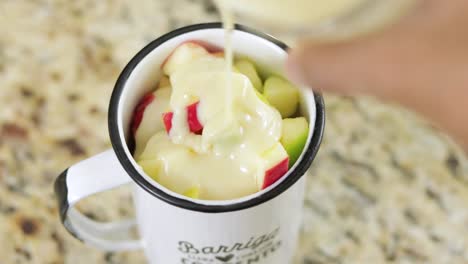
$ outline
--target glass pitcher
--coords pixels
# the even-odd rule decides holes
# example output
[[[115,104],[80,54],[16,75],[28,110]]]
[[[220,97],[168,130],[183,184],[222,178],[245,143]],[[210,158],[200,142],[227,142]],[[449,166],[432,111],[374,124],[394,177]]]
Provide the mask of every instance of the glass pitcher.
[[[220,8],[225,8],[234,13],[237,22],[244,24],[251,25],[270,33],[279,34],[295,38],[302,37],[313,38],[319,40],[332,40],[348,38],[361,34],[371,32],[379,29],[395,21],[414,7],[418,0],[215,0]]]

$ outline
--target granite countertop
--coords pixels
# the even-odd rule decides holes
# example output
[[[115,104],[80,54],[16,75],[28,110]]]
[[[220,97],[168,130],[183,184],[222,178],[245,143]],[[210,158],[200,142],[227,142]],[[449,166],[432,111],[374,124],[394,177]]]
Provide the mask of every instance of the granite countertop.
[[[110,94],[119,71],[141,47],[164,32],[189,23],[217,20],[217,14],[209,1],[169,0],[79,0],[1,0],[0,7],[0,264],[29,263],[145,263],[142,252],[112,253],[100,252],[73,239],[62,227],[58,219],[52,184],[55,178],[63,169],[76,162],[110,147],[107,131],[106,112]],[[407,111],[370,100],[326,96],[327,114],[327,128],[322,148],[309,173],[304,222],[296,263],[310,264],[327,263],[468,263],[468,163],[466,157],[449,139]],[[133,214],[128,188],[123,188],[88,199],[78,206],[90,217],[100,220],[124,218]]]

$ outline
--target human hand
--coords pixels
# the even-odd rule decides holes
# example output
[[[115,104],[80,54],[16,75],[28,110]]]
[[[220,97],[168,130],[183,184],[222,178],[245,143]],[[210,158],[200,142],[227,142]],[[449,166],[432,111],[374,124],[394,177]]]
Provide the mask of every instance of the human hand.
[[[468,29],[468,1],[462,0],[441,1],[437,0],[423,0],[413,13],[404,18],[396,24],[382,31],[356,38],[346,42],[330,43],[318,43],[313,41],[301,40],[291,52],[287,65],[287,70],[291,78],[295,81],[323,91],[346,95],[370,95],[386,101],[395,102],[421,113],[438,126],[453,136],[468,149]]]

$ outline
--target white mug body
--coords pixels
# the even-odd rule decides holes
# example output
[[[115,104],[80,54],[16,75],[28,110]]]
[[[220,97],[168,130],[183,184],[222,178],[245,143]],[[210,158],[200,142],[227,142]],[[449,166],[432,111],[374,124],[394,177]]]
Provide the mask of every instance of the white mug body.
[[[144,250],[150,264],[169,263],[197,264],[214,263],[230,263],[243,264],[252,263],[281,264],[290,263],[296,247],[298,232],[302,217],[305,178],[304,177],[280,195],[262,204],[247,209],[221,213],[206,213],[183,209],[172,206],[155,198],[137,186],[134,193],[137,221],[140,235],[144,245]]]

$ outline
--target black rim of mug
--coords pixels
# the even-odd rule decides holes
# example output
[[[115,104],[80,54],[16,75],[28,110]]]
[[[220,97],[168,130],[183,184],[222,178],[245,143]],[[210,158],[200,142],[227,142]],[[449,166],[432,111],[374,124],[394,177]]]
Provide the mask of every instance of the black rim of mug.
[[[146,191],[157,198],[165,202],[178,207],[194,211],[209,213],[219,213],[236,211],[246,209],[266,202],[276,197],[281,194],[299,180],[304,175],[314,159],[320,147],[324,131],[325,121],[325,115],[324,102],[320,93],[314,93],[316,106],[316,120],[313,135],[302,159],[297,166],[283,182],[267,192],[248,200],[225,205],[210,205],[202,204],[173,196],[158,188],[150,182],[145,179],[136,169],[125,153],[124,147],[121,138],[125,137],[119,133],[117,110],[119,106],[121,96],[128,78],[139,63],[143,59],[151,52],[163,43],[173,38],[186,33],[199,30],[221,28],[223,23],[216,22],[214,23],[205,23],[192,25],[180,28],[170,32],[158,38],[150,43],[134,56],[126,66],[120,75],[115,85],[110,101],[108,119],[108,124],[110,137],[113,148],[120,162],[125,170],[136,183]],[[257,31],[245,26],[236,24],[234,29],[241,31],[260,37],[269,41],[283,49],[288,50],[287,45],[269,35]]]

